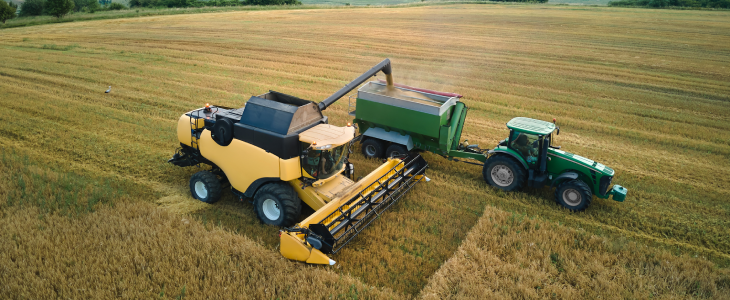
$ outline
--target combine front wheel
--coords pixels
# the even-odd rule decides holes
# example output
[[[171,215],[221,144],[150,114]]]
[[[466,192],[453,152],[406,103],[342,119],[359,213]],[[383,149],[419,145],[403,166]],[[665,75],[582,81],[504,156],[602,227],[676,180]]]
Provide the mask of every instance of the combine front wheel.
[[[573,211],[583,211],[590,205],[592,198],[591,190],[587,184],[580,180],[571,180],[561,184],[556,190],[556,200],[560,205]]]
[[[262,222],[268,225],[272,225],[282,227],[290,226],[296,223],[301,211],[301,201],[292,187],[284,183],[270,183],[260,188],[254,196],[254,209],[257,216]]]
[[[200,201],[211,204],[217,202],[221,196],[221,184],[216,175],[208,171],[201,171],[196,173],[191,177],[189,185],[192,196]]]
[[[517,190],[522,187],[525,180],[525,173],[522,167],[514,160],[505,156],[493,156],[485,162],[483,170],[483,177],[489,184],[505,191],[512,191]]]

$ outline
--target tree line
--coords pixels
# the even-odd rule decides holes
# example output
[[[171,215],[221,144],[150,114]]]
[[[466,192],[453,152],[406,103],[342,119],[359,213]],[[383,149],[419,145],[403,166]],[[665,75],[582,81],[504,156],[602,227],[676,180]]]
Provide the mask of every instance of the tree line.
[[[119,10],[128,8],[122,4],[114,2],[103,6],[96,0],[26,0],[19,8],[17,4],[7,2],[0,0],[0,19],[4,24],[7,19],[12,19],[17,15],[21,17],[48,15],[54,16],[60,18],[71,12],[88,12],[92,13],[97,11],[108,10]],[[6,6],[11,8],[9,11]],[[19,13],[15,12],[19,9]],[[6,13],[11,14],[6,16]]]
[[[612,1],[607,4],[610,6],[619,6],[640,7],[661,8],[674,7],[697,8],[721,8],[730,9],[730,0],[621,0],[617,1]]]
[[[174,8],[214,6],[232,6],[255,5],[299,5],[302,3],[298,0],[210,0],[206,1],[196,0],[129,0],[130,7],[163,7]]]
[[[19,6],[11,2],[9,3],[4,0],[0,0],[0,22],[4,23],[8,20],[18,16],[23,17],[47,15],[54,16],[60,18],[72,12],[82,12],[93,13],[97,11],[110,10],[120,10],[129,8],[120,3],[104,1],[109,4],[101,5],[98,0],[27,0]],[[171,8],[200,7],[238,6],[249,5],[299,5],[302,3],[298,0],[210,0],[206,1],[196,0],[131,0],[129,3],[130,7],[160,8],[167,7]]]

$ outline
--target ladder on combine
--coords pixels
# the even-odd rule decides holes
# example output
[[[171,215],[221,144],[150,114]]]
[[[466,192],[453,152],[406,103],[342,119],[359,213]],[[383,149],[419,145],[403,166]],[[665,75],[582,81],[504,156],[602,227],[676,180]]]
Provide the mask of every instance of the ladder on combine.
[[[196,150],[199,151],[199,145],[198,140],[199,136],[195,132],[203,128],[198,126],[198,121],[200,118],[200,113],[201,109],[195,112],[196,115],[194,119],[193,114],[194,113],[189,113],[189,120],[191,131],[191,147]]]
[[[292,228],[284,228],[281,233],[281,252],[287,258],[304,261],[301,257],[306,256],[307,263],[327,263],[326,259],[317,261],[316,257],[322,254],[335,254],[397,201],[416,184],[425,178],[425,171],[428,165],[420,155],[402,160],[394,158],[363,179],[364,183],[359,190],[340,199],[335,199],[303,221]],[[301,250],[300,246],[291,244],[290,237],[295,237],[299,244],[307,247],[311,253],[306,255],[292,252]],[[330,264],[335,262],[329,259]]]

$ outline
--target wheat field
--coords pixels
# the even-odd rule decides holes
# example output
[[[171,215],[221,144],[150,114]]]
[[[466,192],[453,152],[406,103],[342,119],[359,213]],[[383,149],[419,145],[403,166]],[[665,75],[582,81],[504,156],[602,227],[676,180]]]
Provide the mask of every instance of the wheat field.
[[[730,297],[730,55],[730,13],[722,11],[683,11],[535,5],[437,5],[420,7],[255,11],[164,16],[57,24],[0,30],[0,153],[0,297],[17,299],[64,298],[306,298],[614,298],[700,298],[723,299]],[[259,224],[249,203],[227,195],[213,206],[191,199],[187,184],[196,167],[180,168],[165,163],[177,148],[175,127],[180,114],[208,103],[239,108],[251,96],[274,90],[319,102],[385,57],[392,59],[395,82],[431,89],[460,93],[470,110],[462,138],[489,148],[508,135],[504,124],[515,115],[557,121],[562,133],[555,140],[563,149],[600,162],[617,170],[614,182],[630,189],[625,203],[596,199],[584,213],[570,213],[555,204],[549,188],[507,194],[487,186],[478,166],[456,163],[427,152],[431,182],[420,184],[335,257],[335,267],[308,266],[279,257],[277,228]],[[346,99],[324,111],[334,125],[348,123]],[[353,154],[357,175],[365,175],[380,163]]]

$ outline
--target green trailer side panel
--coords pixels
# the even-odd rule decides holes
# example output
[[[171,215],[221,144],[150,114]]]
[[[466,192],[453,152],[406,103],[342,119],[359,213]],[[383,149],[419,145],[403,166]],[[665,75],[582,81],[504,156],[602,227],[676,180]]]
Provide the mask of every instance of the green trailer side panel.
[[[459,102],[458,104],[457,102],[457,109],[459,105],[464,107],[461,114],[458,118],[456,127],[454,135],[450,137],[451,143],[451,147],[448,149],[455,150],[456,150],[460,142],[460,138],[462,133],[463,128],[468,109],[463,103]]]
[[[453,141],[457,131],[459,129],[459,123],[466,114],[466,110],[464,104],[459,101],[455,106],[455,107],[450,123],[446,128],[442,127],[442,134],[439,143],[442,151],[449,151],[452,147]],[[445,128],[446,134],[443,134]],[[455,142],[458,144],[458,140]]]
[[[384,104],[357,98],[356,118],[365,121],[405,131],[411,132],[438,139],[440,131],[441,119],[447,115],[445,112],[441,117],[434,115]]]

